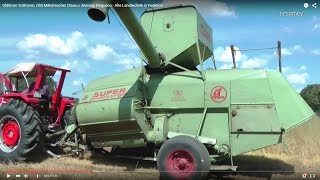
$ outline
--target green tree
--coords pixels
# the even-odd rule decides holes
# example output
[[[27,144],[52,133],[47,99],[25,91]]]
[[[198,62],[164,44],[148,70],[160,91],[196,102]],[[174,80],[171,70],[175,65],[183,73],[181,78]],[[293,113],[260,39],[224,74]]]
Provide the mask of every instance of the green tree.
[[[300,94],[308,104],[315,112],[320,113],[320,84],[311,84],[313,85],[308,85],[303,89],[302,90]]]

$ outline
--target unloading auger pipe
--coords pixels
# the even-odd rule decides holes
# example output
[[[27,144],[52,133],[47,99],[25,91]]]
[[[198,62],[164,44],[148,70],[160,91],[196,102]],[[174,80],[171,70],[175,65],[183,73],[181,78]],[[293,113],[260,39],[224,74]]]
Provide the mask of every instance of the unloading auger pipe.
[[[122,5],[128,4],[127,0],[94,0],[92,3],[92,8],[88,9],[88,14],[90,18],[96,21],[101,22],[106,18],[109,8],[111,3],[113,7],[123,23],[126,27],[135,41],[138,46],[145,57],[150,67],[155,68],[159,68],[163,64],[162,59],[149,38],[146,33],[142,26],[130,7],[115,7],[114,4],[124,4]]]

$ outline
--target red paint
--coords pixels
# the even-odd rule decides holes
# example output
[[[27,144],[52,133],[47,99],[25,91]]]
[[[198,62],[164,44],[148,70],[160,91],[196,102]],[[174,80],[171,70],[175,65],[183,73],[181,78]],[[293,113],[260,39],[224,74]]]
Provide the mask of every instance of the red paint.
[[[217,86],[213,88],[210,94],[211,98],[214,102],[220,103],[224,101],[225,101],[225,100],[227,97],[227,93],[226,89],[222,86]]]
[[[53,120],[55,120],[55,126],[59,126],[62,118],[64,114],[64,112],[68,109],[69,109],[74,106],[75,102],[75,100],[73,98],[69,97],[62,97],[60,101],[60,103],[58,107],[59,108],[57,116],[57,118]]]
[[[42,84],[42,79],[46,78],[48,72],[52,72],[54,73],[58,71],[62,72],[61,73],[60,78],[58,82],[57,87],[52,96],[51,107],[51,112],[50,123],[54,123],[58,126],[67,107],[68,108],[69,108],[74,105],[75,101],[74,98],[64,97],[62,97],[61,93],[66,75],[70,70],[59,68],[54,67],[49,65],[40,64],[36,64],[35,66],[37,70],[35,86],[33,90],[34,91],[38,91],[40,88]],[[40,99],[34,97],[33,94],[34,93],[26,95],[21,93],[17,93],[11,92],[10,93],[1,95],[0,98],[4,98],[0,101],[0,104],[8,101],[11,99],[18,99],[22,100],[32,107],[37,108],[40,103]]]
[[[33,94],[27,94],[29,95],[18,93],[11,93],[7,94],[2,94],[1,97],[5,99],[4,100],[5,102],[9,102],[10,99],[18,99],[22,100],[28,104],[30,104],[30,106],[34,107],[38,105],[39,105],[40,101],[40,99],[36,98],[33,97]]]
[[[176,149],[169,153],[166,163],[166,170],[171,174],[174,179],[188,179],[196,169],[197,165],[196,161],[194,159],[193,154],[188,151],[184,149]]]
[[[117,88],[119,89],[103,90],[105,91],[96,92],[93,94],[92,99],[93,100],[110,99],[121,97],[123,97],[125,94],[127,90],[126,88]]]
[[[200,27],[200,31],[203,37],[205,37],[205,39],[209,42],[213,41],[212,40],[211,34],[203,24],[201,24]]]
[[[20,139],[20,128],[19,124],[15,121],[6,121],[2,129],[2,135],[4,143],[8,146],[16,146],[18,143]]]

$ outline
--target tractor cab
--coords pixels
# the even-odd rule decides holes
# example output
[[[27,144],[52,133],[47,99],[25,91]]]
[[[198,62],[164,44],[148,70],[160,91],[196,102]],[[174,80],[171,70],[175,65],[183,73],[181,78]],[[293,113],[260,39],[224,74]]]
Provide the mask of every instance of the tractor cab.
[[[0,74],[0,95],[6,93],[11,92],[9,91],[13,91],[13,85],[11,83],[9,78],[1,73]]]
[[[50,65],[42,64],[32,62],[30,63],[20,63],[15,66],[7,72],[5,74],[10,80],[16,88],[14,89],[10,89],[9,93],[0,95],[2,98],[7,99],[8,102],[11,99],[18,99],[23,101],[33,108],[37,110],[41,116],[46,117],[51,123],[60,124],[60,120],[63,115],[65,108],[69,106],[73,106],[74,102],[73,98],[66,97],[62,97],[61,93],[66,75],[70,70],[55,67]],[[61,76],[56,84],[52,78],[52,77],[59,74]],[[51,83],[51,88],[49,87],[49,83]]]
[[[17,88],[14,92],[17,93],[22,93],[26,95],[29,97],[41,98],[39,94],[39,90],[45,85],[47,80],[52,80],[53,82],[52,78],[55,74],[58,69],[54,67],[42,64],[30,63],[20,63],[14,67],[4,74],[9,77],[11,81]]]

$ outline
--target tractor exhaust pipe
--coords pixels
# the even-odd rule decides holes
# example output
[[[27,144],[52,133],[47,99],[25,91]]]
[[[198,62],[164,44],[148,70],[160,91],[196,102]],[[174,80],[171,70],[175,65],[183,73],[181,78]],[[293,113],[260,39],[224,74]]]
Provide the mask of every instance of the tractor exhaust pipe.
[[[131,8],[127,7],[117,7],[113,6],[115,10],[119,17],[130,33],[143,54],[148,62],[149,66],[153,68],[158,68],[163,65],[164,57],[157,52],[154,46],[139,21],[134,14]],[[114,5],[115,3],[120,4],[127,4],[127,0],[93,0],[92,4],[94,8],[90,8],[87,13],[90,18],[95,21],[100,22],[104,21],[108,17],[108,13],[110,6],[110,4]]]

